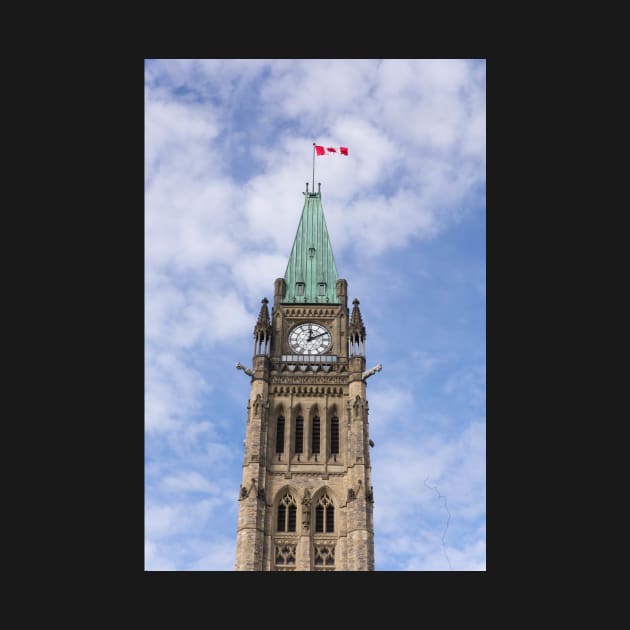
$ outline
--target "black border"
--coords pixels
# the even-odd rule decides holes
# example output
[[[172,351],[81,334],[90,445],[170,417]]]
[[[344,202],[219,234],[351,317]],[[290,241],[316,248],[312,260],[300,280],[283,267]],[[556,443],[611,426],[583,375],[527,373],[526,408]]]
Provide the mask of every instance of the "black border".
[[[59,333],[74,339],[76,354],[70,357],[68,391],[78,416],[65,435],[72,435],[72,465],[64,468],[70,488],[67,504],[72,521],[71,536],[81,562],[92,570],[106,566],[118,574],[144,574],[155,585],[160,572],[144,572],[144,56],[116,60],[72,72],[70,114],[57,123],[72,119],[76,133],[72,138],[70,168],[64,178],[72,184],[76,205],[69,211],[62,205],[61,214],[70,230],[63,240],[71,249],[62,253],[63,267],[70,271],[63,300],[70,307]],[[523,174],[532,170],[532,156],[525,153],[527,129],[522,110],[522,75],[509,59],[471,53],[431,56],[487,58],[487,165],[488,307],[487,573],[512,573],[528,556],[529,525],[540,515],[528,484],[540,482],[540,477],[526,477],[531,466],[528,437],[540,412],[527,403],[522,387],[533,379],[523,351],[532,338],[526,323],[536,308],[532,293],[527,290],[532,254],[528,241],[527,216],[534,210],[524,189]],[[282,589],[296,587],[296,597],[303,597],[304,579],[317,579],[317,574],[306,574],[289,582],[284,574],[255,575],[216,571],[214,582],[244,590],[276,588],[283,579]],[[347,579],[327,574],[327,585],[362,585],[411,584],[408,580],[441,584],[440,589],[450,589],[436,573],[376,572],[370,575],[352,574]],[[465,578],[469,587],[477,578]],[[206,574],[195,578],[205,582]]]

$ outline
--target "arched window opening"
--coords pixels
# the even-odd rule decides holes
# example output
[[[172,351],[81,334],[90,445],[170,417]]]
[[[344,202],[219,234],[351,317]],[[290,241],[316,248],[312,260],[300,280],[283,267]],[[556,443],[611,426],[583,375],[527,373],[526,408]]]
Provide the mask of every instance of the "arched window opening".
[[[334,508],[333,503],[326,493],[319,500],[316,507],[315,516],[315,531],[324,533],[325,532],[329,533],[334,532]]]
[[[303,425],[304,421],[302,416],[298,416],[296,419],[295,432],[295,453],[303,453]]]
[[[331,505],[326,508],[326,532],[334,532],[334,507]]]
[[[285,420],[283,416],[279,416],[277,421],[276,440],[276,453],[284,453],[284,430]]]
[[[284,531],[286,522],[286,507],[282,504],[278,506],[278,516],[277,531]]]
[[[320,454],[320,418],[316,416],[312,420],[312,426],[311,433],[312,431],[311,440],[311,446],[313,454]]]
[[[331,418],[331,454],[339,454],[339,421],[337,416]]]
[[[287,493],[283,497],[278,506],[277,531],[282,532],[296,532],[296,502],[292,495]]]

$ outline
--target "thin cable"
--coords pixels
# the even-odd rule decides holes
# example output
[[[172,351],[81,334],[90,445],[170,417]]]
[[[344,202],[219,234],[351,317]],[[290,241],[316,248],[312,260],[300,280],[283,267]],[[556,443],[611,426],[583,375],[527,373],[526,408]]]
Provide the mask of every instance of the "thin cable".
[[[451,515],[449,510],[447,504],[446,496],[441,494],[437,488],[437,486],[429,486],[427,483],[430,477],[427,477],[424,483],[428,488],[436,491],[438,495],[438,498],[444,498],[444,506],[448,514],[446,526],[441,539],[442,545],[442,549],[445,557],[448,563],[450,570],[452,570],[451,562],[446,551],[445,540],[444,540],[450,523]]]

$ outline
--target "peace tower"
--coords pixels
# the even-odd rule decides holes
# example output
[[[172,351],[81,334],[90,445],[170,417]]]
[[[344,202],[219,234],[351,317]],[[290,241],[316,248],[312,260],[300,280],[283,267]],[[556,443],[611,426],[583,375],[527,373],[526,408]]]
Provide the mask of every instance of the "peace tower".
[[[284,276],[275,280],[271,318],[265,297],[254,330],[253,368],[237,364],[251,379],[247,415],[237,531],[236,570],[263,571],[365,571],[374,570],[373,489],[371,484],[370,447],[366,379],[382,368],[380,364],[366,372],[366,331],[356,298],[349,313],[346,279],[339,279],[321,203],[321,185],[317,193],[309,191],[306,185],[305,202]]]

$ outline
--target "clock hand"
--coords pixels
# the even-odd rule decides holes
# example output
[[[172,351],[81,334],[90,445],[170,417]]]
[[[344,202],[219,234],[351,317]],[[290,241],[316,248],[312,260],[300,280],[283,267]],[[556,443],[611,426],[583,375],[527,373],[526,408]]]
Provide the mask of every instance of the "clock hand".
[[[324,332],[317,335],[312,336],[309,338],[309,342],[310,341],[316,338],[326,334],[326,331],[324,331]]]

